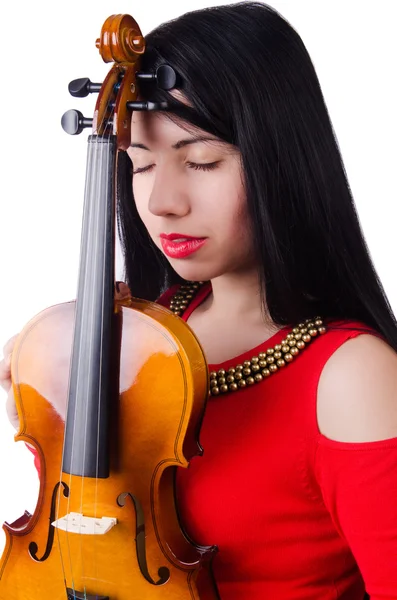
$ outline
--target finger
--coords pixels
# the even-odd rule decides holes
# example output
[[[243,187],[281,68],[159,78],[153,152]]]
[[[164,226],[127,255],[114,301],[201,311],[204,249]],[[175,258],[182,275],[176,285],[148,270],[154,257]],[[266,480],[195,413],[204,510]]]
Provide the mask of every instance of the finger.
[[[4,359],[0,362],[0,383],[1,387],[7,391],[8,391],[11,386],[11,375],[10,360]]]
[[[131,293],[129,288],[124,282],[118,281],[116,282],[115,291],[115,297],[118,301],[119,300],[125,299],[131,296]]]
[[[16,334],[10,338],[6,343],[3,348],[3,355],[4,357],[8,357],[12,352],[15,345],[16,340],[19,334]]]

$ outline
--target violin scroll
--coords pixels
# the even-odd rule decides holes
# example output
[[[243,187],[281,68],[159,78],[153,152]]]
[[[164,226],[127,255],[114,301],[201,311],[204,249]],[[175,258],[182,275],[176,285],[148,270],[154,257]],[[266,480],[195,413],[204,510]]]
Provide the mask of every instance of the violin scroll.
[[[138,25],[133,17],[129,15],[119,15],[121,14],[108,17],[103,25],[100,38],[96,40],[96,45],[104,62],[129,63],[135,63],[145,50],[145,41]]]

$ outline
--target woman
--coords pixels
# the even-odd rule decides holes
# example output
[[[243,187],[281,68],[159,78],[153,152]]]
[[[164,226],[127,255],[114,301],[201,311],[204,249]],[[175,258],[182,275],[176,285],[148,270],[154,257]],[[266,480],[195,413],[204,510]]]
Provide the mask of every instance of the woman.
[[[141,71],[153,71],[161,64],[170,64],[180,76],[180,88],[166,93],[152,84],[141,85],[141,98],[169,102],[167,113],[133,113],[131,149],[119,159],[119,221],[126,262],[126,281],[135,296],[157,301],[178,313],[195,332],[204,349],[211,373],[211,393],[200,435],[205,455],[192,461],[189,469],[178,474],[177,489],[181,519],[188,534],[196,543],[219,546],[213,568],[221,599],[363,599],[365,588],[373,600],[397,599],[397,504],[394,497],[397,481],[397,323],[372,263],[361,230],[341,158],[314,67],[298,34],[275,10],[261,3],[245,2],[186,14],[150,32]],[[9,369],[2,361],[3,385],[9,389]]]

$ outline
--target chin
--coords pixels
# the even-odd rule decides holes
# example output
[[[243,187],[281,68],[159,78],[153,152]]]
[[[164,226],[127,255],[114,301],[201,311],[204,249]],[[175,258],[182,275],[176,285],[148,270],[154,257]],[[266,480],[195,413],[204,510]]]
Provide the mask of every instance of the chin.
[[[209,265],[195,265],[193,261],[186,261],[184,258],[184,261],[180,260],[170,261],[171,266],[176,272],[179,276],[188,281],[206,281],[210,280],[215,277],[219,276],[219,273],[214,268]]]

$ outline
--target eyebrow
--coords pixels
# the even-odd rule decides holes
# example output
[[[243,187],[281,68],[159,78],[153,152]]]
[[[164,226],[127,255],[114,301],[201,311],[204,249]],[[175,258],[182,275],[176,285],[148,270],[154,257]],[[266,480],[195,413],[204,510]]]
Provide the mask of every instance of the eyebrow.
[[[217,138],[213,138],[206,136],[198,136],[200,137],[191,138],[180,140],[171,147],[177,150],[186,146],[196,143],[206,141],[218,141]],[[151,150],[143,144],[139,143],[131,143],[129,148],[138,148],[149,151]]]

